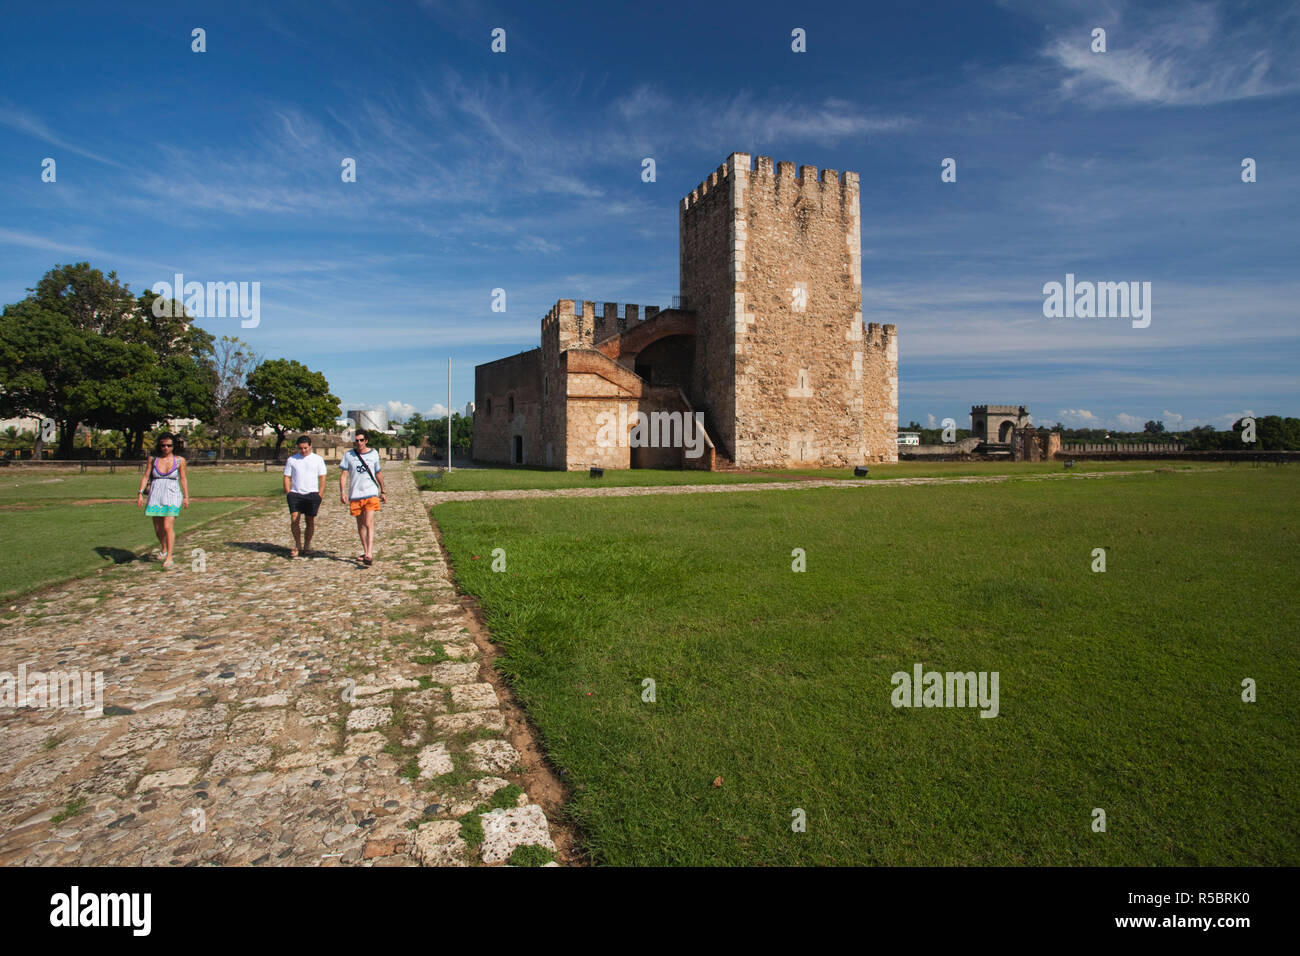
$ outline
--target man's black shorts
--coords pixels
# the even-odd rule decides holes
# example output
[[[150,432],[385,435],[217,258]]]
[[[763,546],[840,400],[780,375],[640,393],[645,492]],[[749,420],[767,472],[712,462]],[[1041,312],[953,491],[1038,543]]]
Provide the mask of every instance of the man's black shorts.
[[[291,492],[287,494],[289,513],[300,512],[308,516],[314,517],[317,515],[323,499],[319,493],[311,493],[305,494]]]

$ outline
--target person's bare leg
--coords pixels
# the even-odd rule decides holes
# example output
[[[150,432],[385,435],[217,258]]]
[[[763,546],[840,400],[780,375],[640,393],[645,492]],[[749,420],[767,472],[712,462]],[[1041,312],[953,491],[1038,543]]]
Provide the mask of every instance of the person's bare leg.
[[[296,557],[303,547],[301,538],[300,517],[300,512],[293,512],[291,515],[291,531],[294,543],[294,546],[291,552],[291,557]]]
[[[365,522],[365,512],[356,517],[358,535],[363,549],[363,556],[370,553],[367,549],[368,544],[366,539]]]
[[[152,517],[155,533],[159,543],[159,549],[163,556],[164,561],[170,552],[167,549],[167,536],[165,526],[165,518],[157,516]]]
[[[371,511],[365,512],[366,522],[366,554],[372,558],[374,553],[373,549],[374,537],[374,522],[375,512]]]
[[[305,515],[305,527],[303,539],[302,550],[304,553],[310,550],[315,528],[315,517],[311,515]]]
[[[166,533],[166,550],[167,556],[164,562],[164,566],[171,566],[173,562],[173,552],[175,540],[174,521],[175,517],[164,517],[163,520]]]

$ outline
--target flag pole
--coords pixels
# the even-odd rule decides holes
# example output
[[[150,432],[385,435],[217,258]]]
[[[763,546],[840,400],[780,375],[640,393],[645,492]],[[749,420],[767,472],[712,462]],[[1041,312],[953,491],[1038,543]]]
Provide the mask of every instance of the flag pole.
[[[452,391],[451,380],[451,360],[448,356],[448,401],[447,405],[448,413],[448,427],[447,431],[448,443],[448,472],[452,471],[452,416],[451,395]]]

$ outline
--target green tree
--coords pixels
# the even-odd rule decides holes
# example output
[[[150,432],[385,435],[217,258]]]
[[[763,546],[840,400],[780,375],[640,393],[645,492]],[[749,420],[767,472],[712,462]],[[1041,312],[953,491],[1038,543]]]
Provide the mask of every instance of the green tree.
[[[404,423],[399,431],[399,436],[403,446],[422,446],[429,435],[430,423],[418,412],[411,415],[409,419]]]
[[[208,375],[212,385],[212,397],[209,421],[216,435],[218,446],[218,458],[223,457],[226,438],[235,439],[248,422],[249,402],[247,377],[259,363],[250,345],[235,337],[223,336],[214,346],[209,362]]]
[[[1286,423],[1281,416],[1269,415],[1257,419],[1257,428],[1258,448],[1262,450],[1283,450],[1288,447]]]
[[[126,437],[129,456],[142,456],[145,435],[154,425],[172,418],[202,418],[211,416],[215,383],[210,364],[214,337],[195,326],[178,301],[173,303],[173,310],[167,315],[155,315],[154,303],[159,297],[149,290],[138,299],[138,307],[132,321],[125,323],[120,337],[131,344],[140,346],[147,351],[148,359],[142,353],[131,369],[133,377],[153,383],[153,391],[134,400],[120,401],[108,414],[97,416],[96,425],[119,428]]]
[[[1187,449],[1191,451],[1202,451],[1217,450],[1223,447],[1222,438],[1224,434],[1216,431],[1212,425],[1196,426],[1186,433],[1185,438]]]
[[[51,269],[22,302],[6,307],[0,321],[0,414],[48,417],[58,422],[58,457],[71,457],[78,424],[123,431],[131,453],[139,454],[145,431],[161,418],[194,416],[205,408],[210,390],[201,361],[212,340],[179,310],[176,318],[158,318],[150,307],[157,295],[149,291],[137,299],[112,271],[106,276],[85,262]]]
[[[92,336],[82,331],[64,314],[47,309],[30,296],[18,303],[6,306],[0,316],[0,416],[52,418],[58,425],[58,452],[60,457],[71,457],[76,428],[88,411],[79,402],[84,392],[78,385],[94,374]]]
[[[264,422],[274,430],[276,435],[275,453],[277,457],[288,432],[330,427],[341,411],[338,398],[329,393],[329,384],[322,373],[312,371],[295,360],[275,359],[262,362],[247,377],[249,400],[248,418],[255,422]]]
[[[472,444],[472,419],[453,412],[452,421],[452,445],[454,451],[467,452]],[[447,418],[443,418],[429,420],[430,432],[430,443],[436,458],[445,455],[447,447]]]
[[[1144,425],[1143,433],[1149,435],[1159,435],[1165,432],[1165,427],[1161,421],[1147,421]]]

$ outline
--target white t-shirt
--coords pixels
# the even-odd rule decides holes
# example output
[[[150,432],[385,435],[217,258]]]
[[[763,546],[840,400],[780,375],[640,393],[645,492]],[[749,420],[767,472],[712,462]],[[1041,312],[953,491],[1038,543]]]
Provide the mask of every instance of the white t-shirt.
[[[328,469],[322,457],[313,452],[305,456],[295,453],[287,459],[284,472],[285,476],[291,477],[290,488],[291,493],[304,494],[319,493],[320,489],[319,477],[328,474]]]
[[[350,472],[349,493],[350,500],[354,500],[380,496],[380,490],[376,482],[372,480],[360,464],[355,449],[350,449],[340,460],[340,470]],[[371,472],[377,476],[381,470],[379,451],[371,449],[364,452],[364,459]]]

